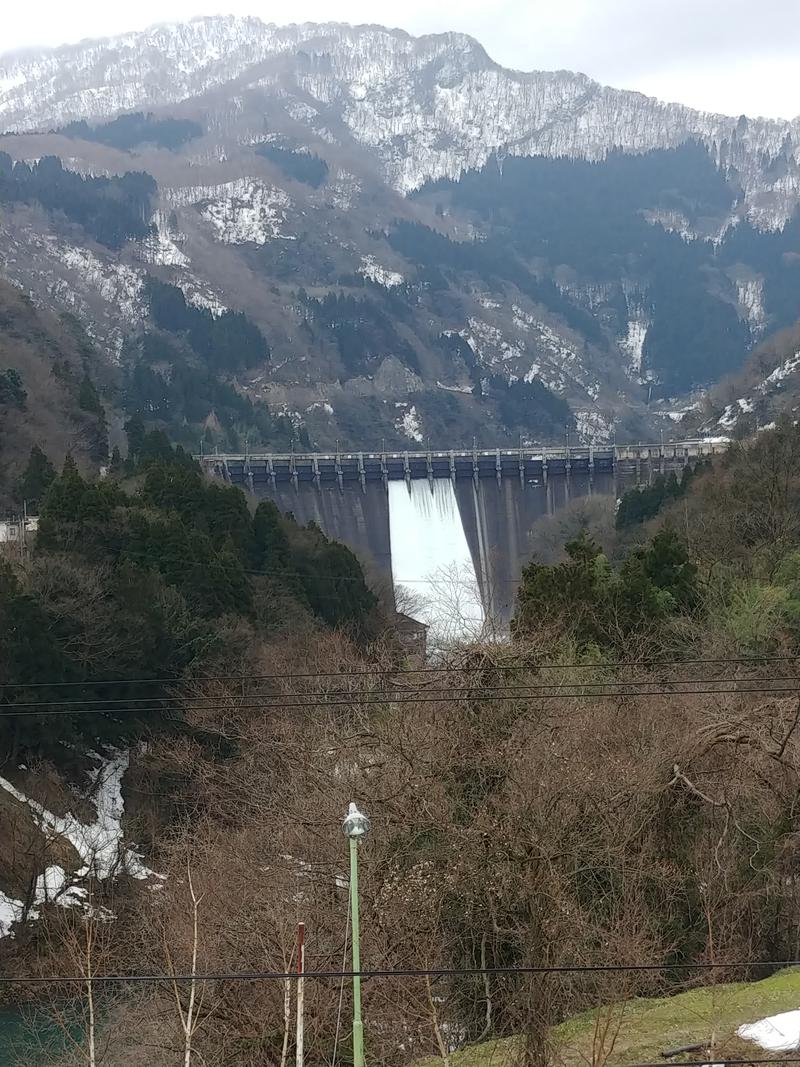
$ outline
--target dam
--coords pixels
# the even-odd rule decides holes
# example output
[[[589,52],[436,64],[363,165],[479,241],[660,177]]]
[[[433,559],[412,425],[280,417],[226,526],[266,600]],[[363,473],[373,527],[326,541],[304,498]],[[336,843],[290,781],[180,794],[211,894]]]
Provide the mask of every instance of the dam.
[[[302,523],[315,522],[327,536],[342,541],[357,553],[372,580],[383,578],[392,585],[399,608],[428,624],[434,646],[505,631],[510,621],[521,571],[532,555],[532,532],[538,521],[565,508],[571,501],[592,495],[617,496],[633,485],[647,483],[656,473],[678,469],[724,451],[728,441],[718,438],[644,445],[563,448],[448,451],[220,454],[196,457],[208,473],[258,496],[267,497]]]

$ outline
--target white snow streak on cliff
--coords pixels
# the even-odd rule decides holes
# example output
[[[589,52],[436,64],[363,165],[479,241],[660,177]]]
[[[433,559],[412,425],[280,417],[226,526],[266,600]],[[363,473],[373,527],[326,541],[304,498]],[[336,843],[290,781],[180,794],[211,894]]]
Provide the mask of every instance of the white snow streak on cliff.
[[[124,847],[121,821],[124,810],[121,783],[129,764],[128,752],[116,751],[110,759],[97,756],[98,766],[90,775],[95,791],[94,796],[97,818],[94,823],[84,824],[69,812],[63,817],[52,814],[38,802],[26,796],[5,779],[0,776],[0,787],[29,808],[35,820],[43,830],[67,840],[74,847],[85,865],[77,874],[81,876],[91,873],[102,879],[109,877],[118,866],[136,878],[143,879],[152,874],[142,863],[140,855]]]
[[[628,358],[629,374],[637,376],[641,374],[643,351],[649,325],[645,320],[629,320],[626,338],[620,342],[620,348]]]
[[[390,538],[393,580],[398,587],[407,582],[409,590],[419,601],[419,607],[415,606],[414,615],[429,626],[429,638],[432,647],[439,648],[457,641],[467,641],[480,635],[485,619],[478,580],[463,525],[453,485],[449,479],[412,479],[407,485],[405,481],[388,482]]]
[[[737,282],[738,301],[745,314],[748,321],[754,330],[758,331],[763,327],[766,320],[766,315],[763,303],[763,278]]]
[[[50,865],[38,876],[31,908],[27,917],[34,919],[38,917],[40,905],[50,900],[65,907],[86,903],[87,891],[75,881],[91,875],[99,879],[106,879],[117,873],[126,873],[141,881],[155,875],[145,866],[140,854],[124,845],[121,821],[124,811],[122,780],[129,765],[129,753],[121,750],[112,750],[107,758],[95,753],[89,753],[97,765],[89,774],[97,819],[91,823],[83,823],[70,812],[63,816],[55,815],[38,802],[27,796],[6,779],[0,776],[0,787],[28,809],[41,832],[48,838],[60,837],[72,845],[84,865],[71,876],[59,865]],[[21,920],[25,912],[24,903],[0,891],[0,937],[7,936],[13,923]]]

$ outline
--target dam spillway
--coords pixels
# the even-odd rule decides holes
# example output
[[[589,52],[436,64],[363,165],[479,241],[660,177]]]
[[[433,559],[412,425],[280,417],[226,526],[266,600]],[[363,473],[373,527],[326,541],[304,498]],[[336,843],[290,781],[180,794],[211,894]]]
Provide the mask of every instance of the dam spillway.
[[[662,471],[677,469],[724,450],[725,440],[597,448],[447,452],[357,453],[210,456],[198,457],[208,472],[259,496],[268,497],[303,524],[314,522],[327,536],[345,543],[357,553],[372,580],[382,577],[397,593],[399,607],[428,624],[433,645],[477,636],[483,631],[501,632],[511,620],[521,569],[532,557],[535,524],[579,498],[594,495],[614,496]]]
[[[479,543],[477,564],[467,538],[454,484],[448,477],[430,480],[393,481],[388,484],[389,533],[393,587],[397,596],[406,602],[412,614],[429,627],[429,632],[439,644],[481,636],[486,620],[485,594],[479,575],[484,576]]]

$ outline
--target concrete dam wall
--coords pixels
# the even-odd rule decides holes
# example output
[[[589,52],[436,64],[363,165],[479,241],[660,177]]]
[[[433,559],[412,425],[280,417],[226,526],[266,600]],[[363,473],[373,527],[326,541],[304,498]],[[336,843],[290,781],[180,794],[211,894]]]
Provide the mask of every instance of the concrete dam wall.
[[[372,573],[384,576],[393,586],[400,608],[428,624],[433,645],[505,629],[513,615],[516,591],[523,566],[532,558],[537,521],[562,509],[572,501],[590,495],[618,496],[634,484],[649,481],[657,472],[681,468],[705,456],[725,451],[726,439],[640,445],[490,451],[198,456],[209,473],[238,485],[257,496],[266,496],[303,524],[313,521],[330,537],[351,546]]]
[[[427,478],[381,482],[330,484],[280,482],[257,485],[256,493],[273,499],[282,511],[291,512],[300,523],[315,522],[327,535],[348,544],[370,568],[391,577],[401,605],[430,626],[433,642],[480,635],[484,625],[503,628],[511,619],[521,569],[532,557],[532,531],[537,520],[564,507],[569,501],[591,493],[609,495],[615,492],[615,474],[605,471],[590,478],[586,473],[532,482],[518,480]]]

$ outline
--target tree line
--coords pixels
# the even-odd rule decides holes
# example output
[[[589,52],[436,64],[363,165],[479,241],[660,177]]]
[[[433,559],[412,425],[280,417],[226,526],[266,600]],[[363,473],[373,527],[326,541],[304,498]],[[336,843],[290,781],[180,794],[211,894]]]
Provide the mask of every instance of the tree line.
[[[21,161],[14,162],[7,153],[0,152],[0,203],[37,203],[51,213],[62,213],[68,220],[77,224],[93,239],[116,251],[128,240],[140,240],[151,234],[152,201],[157,189],[155,179],[143,172],[127,172],[120,176],[85,176],[66,169],[58,157],[46,156],[32,164]]]
[[[313,524],[303,528],[269,501],[262,501],[252,513],[240,489],[206,481],[198,465],[179,447],[173,447],[161,431],[147,431],[140,418],[127,423],[128,457],[124,461],[115,450],[108,477],[87,481],[69,456],[58,476],[40,449],[33,452],[23,478],[26,493],[42,499],[35,550],[23,568],[1,562],[3,590],[0,624],[0,682],[5,685],[0,704],[25,700],[27,682],[45,683],[35,699],[60,701],[59,682],[121,681],[140,676],[178,679],[195,671],[234,663],[265,635],[291,629],[344,628],[357,638],[368,635],[379,623],[378,602],[367,586],[360,564],[348,548],[329,539]],[[62,738],[123,735],[142,728],[136,715],[125,722],[102,715],[3,718],[4,731],[17,749],[28,745],[46,752]]]

